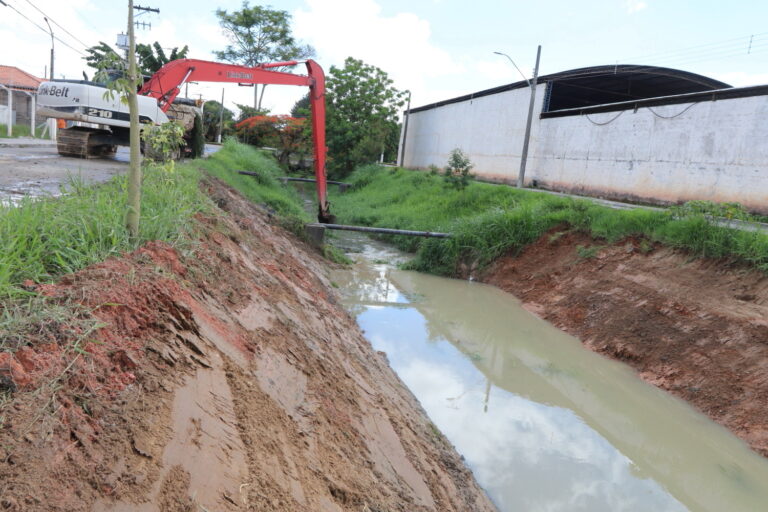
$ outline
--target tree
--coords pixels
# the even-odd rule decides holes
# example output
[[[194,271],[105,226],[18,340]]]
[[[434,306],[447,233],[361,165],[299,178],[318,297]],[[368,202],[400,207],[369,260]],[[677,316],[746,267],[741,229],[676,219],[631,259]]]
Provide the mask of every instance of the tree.
[[[203,132],[206,140],[211,141],[215,141],[217,136],[221,117],[221,112],[222,106],[220,102],[214,100],[205,102],[203,109]],[[230,110],[224,107],[223,117],[224,125],[222,128],[222,137],[224,137],[232,132],[232,125],[234,117],[234,113]]]
[[[343,68],[331,67],[326,83],[327,133],[327,142],[329,150],[329,169],[331,173],[342,176],[349,173],[358,165],[377,161],[383,152],[385,159],[394,159],[396,155],[399,129],[398,116],[399,109],[403,106],[406,93],[393,88],[393,82],[385,71],[348,56]]]
[[[97,70],[97,75],[99,72],[102,76],[113,75],[124,75],[126,70],[126,63],[125,58],[109,45],[102,41],[97,45],[93,46],[86,49],[87,55],[83,58],[88,66]]]
[[[168,62],[186,57],[189,50],[186,45],[180,50],[176,47],[172,48],[169,56],[167,56],[162,46],[156,41],[152,45],[142,44],[136,44],[136,52],[138,59],[140,74],[145,75],[152,75]],[[86,49],[87,54],[84,58],[88,66],[92,67],[98,70],[103,69],[103,62],[109,62],[113,69],[109,70],[115,75],[121,75],[125,74],[127,66],[125,58],[113,48],[105,42],[100,42],[99,44]]]
[[[311,110],[309,92],[300,99],[295,103],[290,112],[290,115],[295,118],[309,118],[311,114]]]
[[[301,167],[305,155],[311,151],[310,140],[310,132],[304,128],[308,124],[306,119],[282,115],[274,116],[257,115],[238,122],[236,126],[238,138],[243,142],[261,147],[265,146],[274,147],[277,151],[278,162],[285,167],[290,167],[292,158],[297,161],[297,166]]]
[[[167,56],[162,46],[156,40],[152,45],[140,44],[136,44],[136,52],[138,56],[141,73],[145,75],[152,75],[160,69],[164,65],[174,60],[186,58],[189,50],[187,44],[180,50],[176,47],[172,48],[169,56]]]
[[[246,105],[235,103],[236,106],[240,112],[237,118],[238,123],[246,119],[256,116],[265,116],[270,113],[270,109],[263,109]]]
[[[251,67],[267,62],[305,59],[314,56],[315,52],[311,46],[299,44],[293,36],[290,27],[291,15],[286,11],[259,6],[250,7],[249,2],[244,0],[241,10],[231,12],[221,9],[215,10],[224,34],[231,43],[222,51],[213,51],[217,59]],[[260,109],[266,84],[264,84],[259,95],[258,86],[254,86],[254,108]]]

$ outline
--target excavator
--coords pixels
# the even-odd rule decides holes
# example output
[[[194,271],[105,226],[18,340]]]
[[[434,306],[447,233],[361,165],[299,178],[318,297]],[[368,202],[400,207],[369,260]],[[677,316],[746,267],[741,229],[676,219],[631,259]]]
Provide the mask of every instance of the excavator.
[[[181,122],[187,134],[191,133],[195,117],[199,112],[193,101],[178,98],[182,85],[188,82],[213,82],[236,83],[240,85],[269,84],[305,86],[309,87],[314,154],[314,164],[319,208],[318,219],[325,224],[332,221],[327,200],[325,124],[325,80],[322,68],[313,60],[266,63],[251,67],[192,59],[179,59],[167,63],[146,81],[138,92],[139,120],[143,126],[163,124],[172,120]],[[58,119],[67,126],[58,130],[57,147],[60,155],[84,158],[96,158],[113,155],[118,145],[129,145],[129,132],[130,126],[128,106],[120,97],[105,95],[105,85],[88,81],[76,81],[63,79],[40,83],[38,90],[38,111],[43,115]],[[292,67],[305,63],[307,70],[306,76],[272,69]]]

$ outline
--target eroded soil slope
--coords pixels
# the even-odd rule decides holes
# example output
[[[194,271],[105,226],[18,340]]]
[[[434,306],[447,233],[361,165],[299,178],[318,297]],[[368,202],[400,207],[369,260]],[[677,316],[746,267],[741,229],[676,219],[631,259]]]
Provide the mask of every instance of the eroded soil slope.
[[[584,235],[555,229],[519,254],[502,257],[481,276],[483,281],[496,285],[520,298],[528,309],[577,337],[591,349],[627,363],[638,370],[642,378],[688,401],[746,441],[757,451],[768,457],[768,279],[764,274],[735,267],[724,262],[700,260],[670,249],[652,245],[643,240],[630,239],[607,247]]]
[[[71,318],[52,321],[31,330],[27,346],[0,363],[5,384],[16,388],[3,408],[0,441],[0,510],[196,511],[487,511],[493,508],[456,453],[431,424],[417,402],[390,369],[383,355],[374,352],[351,318],[337,304],[325,277],[326,265],[297,239],[273,224],[268,216],[219,183],[211,182],[208,192],[230,216],[199,219],[202,231],[195,247],[182,254],[163,244],[154,243],[122,258],[109,260],[37,290],[74,312]]]

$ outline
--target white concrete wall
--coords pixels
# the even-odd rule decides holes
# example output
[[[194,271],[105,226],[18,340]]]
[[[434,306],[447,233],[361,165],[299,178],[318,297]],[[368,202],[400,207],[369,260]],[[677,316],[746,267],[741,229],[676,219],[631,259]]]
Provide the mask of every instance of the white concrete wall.
[[[534,180],[546,188],[619,199],[631,199],[659,203],[677,202],[697,199],[740,202],[751,209],[768,213],[768,95],[697,103],[674,119],[663,119],[680,113],[691,104],[681,104],[628,110],[606,125],[597,126],[614,118],[618,112],[539,119],[545,86],[538,87],[526,177],[527,184]],[[412,114],[409,123],[404,162],[405,167],[425,168],[430,165],[444,166],[452,148],[459,147],[467,153],[475,165],[473,172],[483,178],[511,182],[517,177],[529,97],[529,89],[519,89]]]
[[[403,162],[405,167],[416,168],[426,168],[432,164],[443,168],[446,164],[453,148],[459,148],[469,155],[474,165],[473,173],[480,174],[487,178],[511,182],[517,180],[530,95],[530,88],[521,88],[411,114],[409,121]],[[531,155],[537,136],[538,114],[541,110],[546,85],[538,85],[529,153]]]
[[[530,174],[545,187],[563,191],[584,192],[608,197],[647,200],[663,203],[701,199],[721,202],[732,201],[739,202],[752,209],[765,211],[768,207],[768,96],[753,97],[663,106],[624,111],[614,121],[602,126],[594,124],[610,121],[618,112],[544,119],[540,120],[539,138]]]

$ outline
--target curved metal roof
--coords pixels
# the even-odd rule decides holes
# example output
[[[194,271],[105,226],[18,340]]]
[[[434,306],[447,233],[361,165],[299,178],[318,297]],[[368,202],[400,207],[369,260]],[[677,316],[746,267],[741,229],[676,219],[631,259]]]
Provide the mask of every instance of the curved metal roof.
[[[701,75],[676,69],[653,66],[619,64],[613,65],[586,67],[540,76],[539,83],[548,83],[547,96],[543,111],[548,111],[614,103],[636,100],[731,88],[729,84]],[[524,87],[528,85],[525,80],[477,92],[412,109],[411,112],[418,112]]]
[[[730,85],[705,76],[676,69],[652,66],[628,65],[614,65],[581,68],[548,75],[541,77],[541,81],[550,83],[548,103],[543,110],[548,111],[667,96],[730,88]]]

